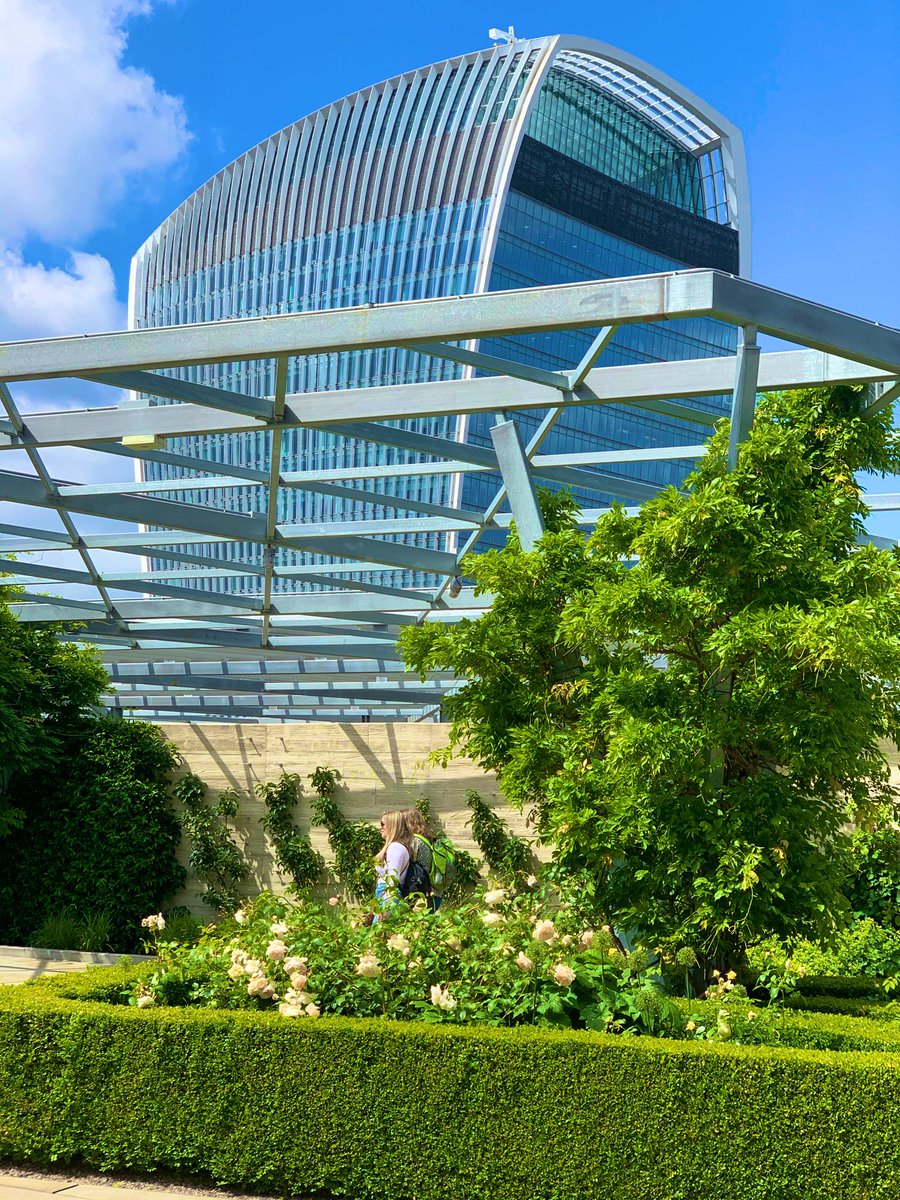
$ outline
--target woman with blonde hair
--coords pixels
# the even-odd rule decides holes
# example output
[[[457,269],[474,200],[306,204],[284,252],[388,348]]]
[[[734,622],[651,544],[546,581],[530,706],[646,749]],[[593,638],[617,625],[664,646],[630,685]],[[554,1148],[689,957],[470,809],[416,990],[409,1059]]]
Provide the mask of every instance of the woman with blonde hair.
[[[380,830],[384,845],[375,857],[376,871],[376,886],[375,895],[380,907],[384,909],[387,903],[398,898],[411,861],[411,835],[403,814],[397,810],[384,813],[380,823]]]

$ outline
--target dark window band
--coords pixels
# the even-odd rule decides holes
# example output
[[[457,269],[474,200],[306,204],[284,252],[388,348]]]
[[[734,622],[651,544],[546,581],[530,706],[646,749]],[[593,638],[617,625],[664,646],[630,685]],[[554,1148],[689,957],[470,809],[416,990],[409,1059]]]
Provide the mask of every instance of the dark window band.
[[[512,189],[596,228],[693,267],[714,268],[734,274],[739,274],[738,234],[736,230],[682,210],[604,175],[525,135],[517,160],[511,183]]]

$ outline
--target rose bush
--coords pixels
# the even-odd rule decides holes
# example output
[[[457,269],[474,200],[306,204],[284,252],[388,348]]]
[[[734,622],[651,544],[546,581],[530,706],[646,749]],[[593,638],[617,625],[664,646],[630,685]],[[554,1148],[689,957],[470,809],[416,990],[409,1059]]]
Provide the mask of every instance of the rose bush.
[[[551,911],[537,892],[520,894],[494,889],[464,904],[429,912],[423,904],[397,903],[387,918],[366,926],[362,909],[305,898],[294,901],[264,893],[189,945],[166,940],[163,931],[157,933],[158,966],[151,977],[128,991],[126,999],[133,1005],[192,1005],[277,1011],[288,1018],[315,1018],[321,1014],[505,1026],[524,1024],[626,1033],[682,1033],[686,1021],[679,1008],[655,987],[645,952],[622,953],[608,929],[586,930],[572,911],[560,906]]]

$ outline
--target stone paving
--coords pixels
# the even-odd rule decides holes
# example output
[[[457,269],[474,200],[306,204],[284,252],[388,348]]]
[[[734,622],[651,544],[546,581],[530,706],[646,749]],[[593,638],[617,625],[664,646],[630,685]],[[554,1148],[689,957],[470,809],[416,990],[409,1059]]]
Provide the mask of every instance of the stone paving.
[[[95,953],[38,949],[31,947],[0,945],[0,984],[17,984],[49,975],[83,970],[89,966],[115,966],[122,956],[114,953]],[[147,961],[147,955],[130,955],[132,962]]]
[[[43,1197],[59,1196],[63,1200],[111,1200],[111,1190],[127,1190],[129,1200],[199,1200],[199,1196],[214,1196],[212,1192],[180,1192],[169,1189],[162,1190],[138,1187],[131,1184],[112,1179],[107,1183],[88,1183],[64,1176],[31,1174],[21,1175],[0,1169],[0,1200],[39,1200]]]
[[[23,947],[21,953],[19,948],[1,947],[0,952],[0,984],[15,984],[53,974],[83,970],[89,964],[85,961],[75,961],[40,957],[27,953]]]

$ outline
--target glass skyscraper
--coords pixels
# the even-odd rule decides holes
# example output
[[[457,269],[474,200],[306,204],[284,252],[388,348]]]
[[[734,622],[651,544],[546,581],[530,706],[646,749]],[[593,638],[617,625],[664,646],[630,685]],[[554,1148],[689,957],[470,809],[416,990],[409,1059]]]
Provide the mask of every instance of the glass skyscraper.
[[[742,139],[738,131],[702,101],[632,56],[588,39],[563,36],[515,41],[418,69],[347,96],[280,131],[227,166],[185,201],[140,248],[133,261],[129,316],[135,328],[407,300],[700,267],[747,274],[749,241],[748,197]],[[368,519],[395,515],[406,500],[484,511],[499,485],[498,475],[378,475],[364,486],[385,496],[384,506],[319,491],[283,488],[278,492],[278,524]],[[345,469],[429,460],[403,445],[403,429],[490,447],[491,418],[432,418],[386,424],[379,442],[311,428],[285,431],[282,470],[320,470],[339,484]],[[462,377],[469,369],[402,348],[292,358],[288,393]],[[542,445],[543,454],[701,441],[705,432],[648,412],[614,406],[568,408]],[[735,351],[734,328],[710,319],[622,327],[602,357],[602,365],[716,356]],[[483,351],[552,370],[577,364],[592,339],[588,330],[482,341]],[[174,438],[169,451],[188,458],[264,469],[268,460],[267,433]],[[273,395],[274,367],[262,362],[191,368],[182,377],[250,395]],[[265,510],[267,489],[263,482],[191,497],[244,512]],[[690,464],[668,460],[618,469],[621,476],[658,484],[680,481]],[[187,566],[180,581],[225,591],[254,591],[259,577],[239,574],[202,580]],[[385,583],[428,587],[434,577],[385,569],[366,571],[365,578]],[[188,469],[149,455],[141,466],[147,479],[185,476]],[[259,548],[221,544],[210,566],[253,560]],[[279,567],[331,563],[331,558],[281,550]],[[454,550],[455,534],[415,534],[418,545]],[[592,507],[611,499],[599,486],[576,493]],[[526,441],[543,414],[518,413]],[[727,397],[705,397],[692,402],[725,413]],[[281,578],[278,587],[298,587],[302,581]],[[150,569],[171,569],[172,561],[160,559]]]

